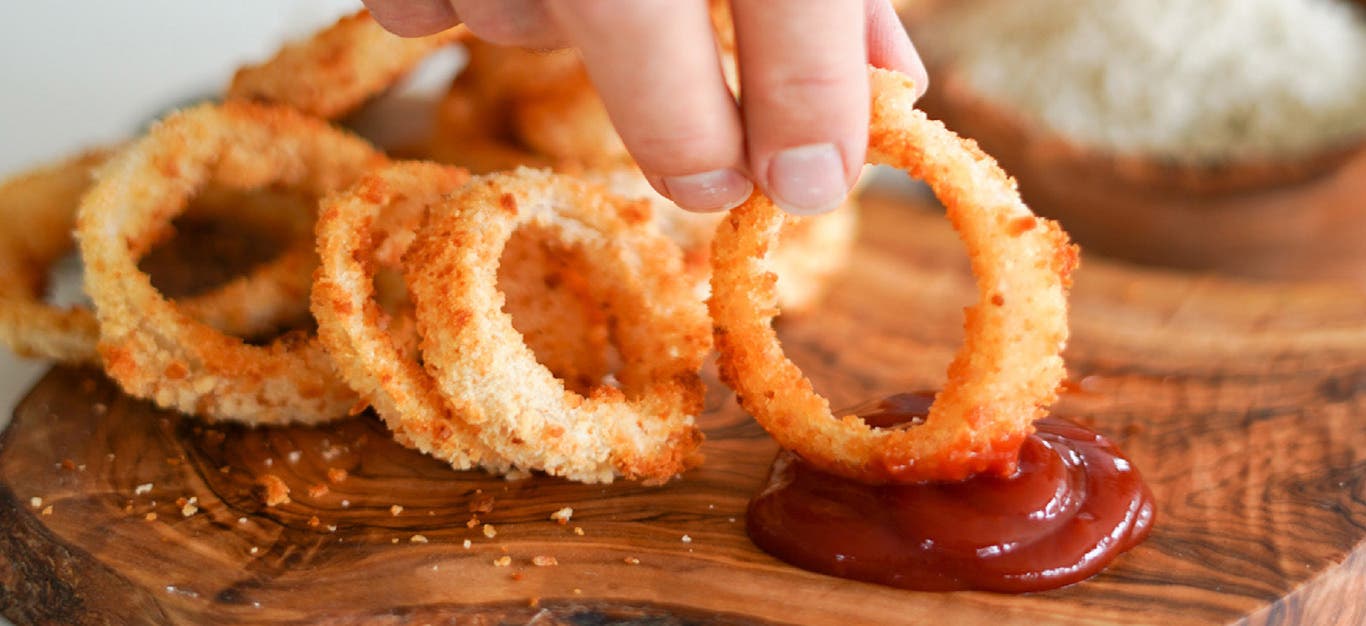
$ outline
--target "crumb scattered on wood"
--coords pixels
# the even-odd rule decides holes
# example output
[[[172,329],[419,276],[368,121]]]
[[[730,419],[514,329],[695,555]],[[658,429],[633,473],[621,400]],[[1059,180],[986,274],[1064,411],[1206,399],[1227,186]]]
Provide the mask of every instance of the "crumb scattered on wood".
[[[497,532],[496,528],[491,524],[484,524],[482,528],[482,532],[484,536],[491,539],[497,536]]]
[[[554,512],[550,515],[550,519],[555,521],[559,524],[564,525],[568,523],[572,518],[574,511],[571,507],[564,507]]]
[[[479,495],[472,500],[469,505],[469,510],[474,513],[489,513],[494,510],[495,500],[494,496],[490,495]]]
[[[327,479],[334,484],[339,484],[343,482],[348,478],[348,474],[347,470],[340,468],[329,468],[327,471]]]
[[[421,534],[415,534],[409,539],[410,543],[423,544],[428,543],[428,538]]]
[[[505,567],[510,566],[512,557],[505,555],[498,558],[493,561],[493,565],[497,567]]]
[[[266,505],[271,507],[292,502],[289,496],[290,490],[288,485],[281,479],[273,474],[264,474],[260,480],[260,484],[265,488],[265,501]]]
[[[401,514],[404,509],[404,507],[400,505],[395,504],[390,507],[390,512],[392,516],[397,516]]]
[[[532,565],[539,567],[557,566],[558,562],[557,558],[553,556],[543,555],[537,555],[532,558]]]
[[[326,484],[318,483],[309,487],[308,493],[310,497],[315,499],[320,498],[328,494],[330,490]]]

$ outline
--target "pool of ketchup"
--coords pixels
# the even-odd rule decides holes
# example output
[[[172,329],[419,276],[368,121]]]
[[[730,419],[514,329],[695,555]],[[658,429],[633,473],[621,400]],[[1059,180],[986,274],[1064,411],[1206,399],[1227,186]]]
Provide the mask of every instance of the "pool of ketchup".
[[[1112,559],[1146,539],[1154,518],[1152,495],[1136,470],[1108,439],[1066,419],[1050,417],[1035,422],[1037,431],[1022,444],[1017,471],[1011,476],[978,475],[960,482],[872,486],[822,473],[787,451],[779,452],[765,487],[749,504],[747,522],[748,535],[761,549],[789,563],[811,571],[914,590],[981,590],[1011,593],[1042,591],[1078,582],[1102,570]],[[872,426],[887,428],[923,420],[934,395],[921,393],[899,395],[838,413],[859,415]]]

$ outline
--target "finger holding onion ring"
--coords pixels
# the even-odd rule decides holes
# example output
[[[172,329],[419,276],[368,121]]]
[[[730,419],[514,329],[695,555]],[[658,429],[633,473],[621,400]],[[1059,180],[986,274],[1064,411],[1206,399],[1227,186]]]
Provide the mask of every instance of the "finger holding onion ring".
[[[1061,353],[1068,336],[1066,295],[1078,254],[1056,223],[1035,217],[1020,199],[1014,183],[989,156],[913,108],[915,90],[907,78],[888,71],[871,69],[873,96],[869,151],[872,162],[889,164],[927,182],[946,207],[947,214],[968,249],[981,298],[965,312],[967,335],[923,424],[903,429],[874,429],[857,416],[836,416],[795,364],[786,357],[770,324],[778,311],[769,257],[785,218],[771,202],[757,193],[720,225],[714,246],[711,312],[714,318],[722,379],[736,391],[744,408],[785,447],[826,472],[869,483],[957,480],[978,472],[1010,473],[1033,421],[1043,416],[1065,374]]]

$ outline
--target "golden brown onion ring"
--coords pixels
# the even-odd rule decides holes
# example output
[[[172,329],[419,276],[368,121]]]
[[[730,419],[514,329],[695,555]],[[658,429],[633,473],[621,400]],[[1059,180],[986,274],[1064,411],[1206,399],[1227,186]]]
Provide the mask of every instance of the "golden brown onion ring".
[[[77,247],[72,234],[81,197],[91,185],[94,169],[105,162],[110,151],[94,150],[69,159],[23,173],[0,184],[0,341],[22,356],[50,359],[66,363],[98,364],[98,328],[93,314],[83,306],[59,307],[42,301],[51,266]],[[311,236],[312,209],[279,194],[215,194],[197,199],[190,210],[192,214],[235,219],[285,235],[288,247],[274,259],[233,280],[180,302],[191,316],[229,334],[251,337],[299,320],[308,313],[303,303],[315,264]]]
[[[76,231],[85,270],[85,289],[92,300],[100,327],[99,349],[109,375],[133,396],[151,399],[160,406],[212,419],[241,421],[254,424],[315,423],[344,415],[357,402],[355,394],[336,377],[330,360],[316,340],[288,336],[261,347],[248,345],[196,320],[156,290],[137,264],[138,252],[182,211],[194,195],[211,182],[233,189],[288,188],[310,197],[321,197],[351,183],[386,159],[363,141],[290,109],[237,101],[218,106],[203,105],[171,115],[101,169],[95,185],[81,203]]]
[[[682,275],[678,248],[650,228],[647,204],[616,199],[592,184],[525,168],[514,173],[479,176],[434,210],[404,262],[416,310],[424,361],[452,412],[462,416],[476,430],[481,441],[519,468],[534,469],[584,482],[607,482],[618,476],[661,483],[696,462],[701,435],[693,420],[702,408],[703,387],[698,372],[711,344],[705,310]],[[612,315],[612,334],[623,359],[617,375],[623,388],[599,386],[585,397],[571,391],[536,359],[501,308],[504,298],[496,286],[496,272],[505,244],[517,228],[533,224],[556,236],[566,255],[581,256],[593,264],[593,287]]]
[[[1012,472],[1022,441],[1055,398],[1065,372],[1061,352],[1068,336],[1066,295],[1078,254],[1056,223],[1035,217],[1021,201],[1014,183],[989,156],[913,108],[915,96],[909,78],[877,68],[870,72],[873,94],[869,152],[871,162],[889,164],[927,182],[946,207],[947,215],[967,247],[981,299],[966,311],[966,338],[924,423],[903,429],[873,429],[857,416],[836,416],[795,364],[785,356],[770,323],[778,312],[769,256],[784,222],[784,214],[758,193],[721,224],[714,246],[711,312],[715,322],[721,378],[736,391],[743,407],[781,444],[827,472],[870,483],[960,479],[977,472]]]
[[[361,11],[345,17],[306,40],[287,44],[272,58],[261,64],[239,68],[225,93],[228,99],[247,99],[287,105],[309,114],[327,119],[336,119],[354,110],[366,101],[391,86],[433,51],[466,37],[467,31],[462,25],[427,37],[403,38],[388,32],[375,21],[368,11]]]

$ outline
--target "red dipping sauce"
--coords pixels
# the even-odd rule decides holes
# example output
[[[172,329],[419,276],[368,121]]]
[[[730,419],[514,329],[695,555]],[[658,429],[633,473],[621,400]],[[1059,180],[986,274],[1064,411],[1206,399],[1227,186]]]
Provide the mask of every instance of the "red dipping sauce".
[[[759,548],[797,567],[826,574],[909,589],[934,591],[973,590],[1019,593],[1051,589],[1078,582],[1102,570],[1112,559],[1146,539],[1154,518],[1153,497],[1136,470],[1107,439],[1072,421],[1050,417],[1035,422],[1037,430],[1022,446],[1017,473],[1008,477],[979,475],[961,482],[871,486],[820,472],[789,451],[782,451],[774,462],[767,485],[748,505],[748,534]],[[871,425],[886,428],[924,418],[932,401],[932,394],[901,394],[839,414],[859,414]]]

